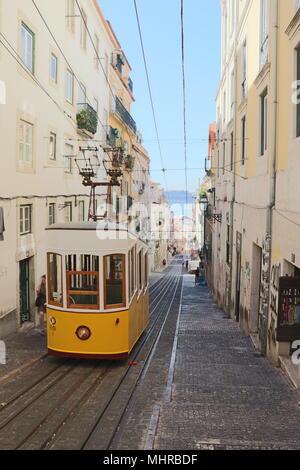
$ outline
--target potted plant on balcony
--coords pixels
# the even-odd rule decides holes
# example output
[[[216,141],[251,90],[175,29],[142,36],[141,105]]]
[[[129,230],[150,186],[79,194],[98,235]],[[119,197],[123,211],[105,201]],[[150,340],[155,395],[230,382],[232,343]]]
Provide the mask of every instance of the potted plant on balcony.
[[[120,167],[123,161],[123,150],[120,148],[112,154],[112,165],[115,167]]]
[[[134,167],[135,158],[131,155],[127,155],[125,159],[125,168],[128,170],[132,170]]]
[[[77,125],[79,129],[82,129],[87,131],[94,135],[97,131],[97,122],[98,124],[97,112],[93,110],[90,106],[86,106],[77,113],[76,117],[77,121]]]

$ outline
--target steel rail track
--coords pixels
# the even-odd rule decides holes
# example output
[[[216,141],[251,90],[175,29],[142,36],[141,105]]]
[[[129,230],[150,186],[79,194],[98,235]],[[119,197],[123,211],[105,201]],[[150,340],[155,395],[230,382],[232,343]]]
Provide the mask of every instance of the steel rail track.
[[[26,448],[26,444],[46,423],[57,411],[58,407],[64,403],[69,398],[86,382],[92,379],[91,383],[83,394],[79,398],[59,423],[43,442],[38,446],[41,450],[47,448],[58,435],[60,431],[69,419],[78,414],[78,410],[84,406],[88,399],[106,377],[112,370],[109,366],[99,373],[97,370],[97,363],[77,380],[74,384],[69,387],[59,399],[25,437],[15,446],[15,449]],[[176,269],[177,263],[172,263],[170,271],[158,281],[155,284],[155,290],[150,288],[151,312],[151,324],[143,335],[130,358],[133,361],[137,360],[141,351],[147,343],[161,317],[164,315],[165,308],[168,304],[173,292],[174,292],[173,300],[180,280]],[[9,424],[14,421],[25,411],[52,388],[56,386],[77,368],[79,364],[77,360],[76,363],[65,372],[56,377],[50,384],[44,386],[42,390],[32,396],[26,404],[18,410],[17,409],[8,415],[0,424],[0,429],[5,431]],[[0,411],[2,411],[14,405],[17,407],[18,400],[21,399],[57,371],[66,366],[67,360],[63,363],[56,367],[40,379],[21,391],[18,395],[9,400]],[[94,429],[98,426],[100,421],[131,369],[129,365],[123,373],[107,404],[98,419]],[[177,275],[176,289],[170,292],[169,287],[174,284],[174,279]],[[93,433],[92,429],[84,443],[88,442]],[[154,319],[154,313],[160,305],[160,310]],[[151,350],[156,342],[154,338]],[[146,358],[147,362],[150,353],[149,351]],[[156,295],[154,299],[152,298],[155,291]],[[133,390],[128,400],[132,397]],[[96,371],[96,377],[92,377]]]

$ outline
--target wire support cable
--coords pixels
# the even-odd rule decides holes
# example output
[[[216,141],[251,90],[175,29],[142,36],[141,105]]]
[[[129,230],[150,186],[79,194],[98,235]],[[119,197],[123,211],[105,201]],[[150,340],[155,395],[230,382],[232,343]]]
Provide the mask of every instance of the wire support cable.
[[[185,173],[186,200],[188,203],[188,187],[187,164],[187,137],[186,114],[186,90],[185,67],[185,47],[184,24],[184,0],[181,0],[181,47],[182,69],[182,77],[183,99],[183,114],[184,148]]]
[[[136,0],[134,0],[134,5],[137,23],[139,33],[139,37],[142,51],[144,65],[146,76],[149,95],[150,99],[153,118],[155,128],[156,136],[160,157],[162,167],[162,171],[164,175],[165,187],[166,191],[168,191],[167,180],[166,178],[164,162],[162,152],[159,134],[153,98],[148,69],[145,51],[143,38],[137,5]]]

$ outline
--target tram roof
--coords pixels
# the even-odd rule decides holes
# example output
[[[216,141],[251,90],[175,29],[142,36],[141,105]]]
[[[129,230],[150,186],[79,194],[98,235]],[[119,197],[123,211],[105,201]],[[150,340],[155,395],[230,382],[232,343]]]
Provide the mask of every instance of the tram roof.
[[[96,222],[74,222],[56,223],[46,227],[46,230],[100,230],[104,230],[117,231],[115,230],[130,232],[125,225],[119,224],[113,222],[107,221],[100,221]]]

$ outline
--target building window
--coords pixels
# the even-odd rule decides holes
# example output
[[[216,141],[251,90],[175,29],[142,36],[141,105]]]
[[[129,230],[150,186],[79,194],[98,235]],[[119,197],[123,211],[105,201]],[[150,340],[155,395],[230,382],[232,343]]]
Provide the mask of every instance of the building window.
[[[83,9],[82,11],[81,9],[81,34],[80,39],[81,47],[84,49],[86,49],[87,43],[87,16]]]
[[[75,15],[75,0],[66,0],[66,20],[67,28],[74,32],[75,28],[74,29],[75,21],[74,23]]]
[[[85,105],[87,101],[86,95],[87,97],[86,88],[82,83],[80,83],[79,92],[79,100],[78,105],[79,111],[85,109]]]
[[[50,203],[48,207],[48,221],[49,225],[51,225],[55,224],[56,220],[56,214],[55,207],[55,203]]]
[[[49,158],[52,160],[56,160],[56,134],[52,132],[50,132],[50,139],[49,154]]]
[[[243,165],[245,164],[246,146],[246,117],[245,115],[242,119],[241,124],[241,164]]]
[[[223,175],[225,174],[226,162],[226,144],[227,143],[223,142]]]
[[[65,222],[72,222],[72,203],[70,202],[66,202],[64,206],[64,218]]]
[[[224,91],[223,96],[223,130],[225,130],[225,126],[227,121],[226,117],[227,119],[226,113],[227,109],[226,104],[227,106],[226,99],[226,91]]]
[[[35,40],[35,36],[33,32],[27,27],[25,23],[21,23],[21,59],[23,63],[29,71],[33,74],[34,74],[34,54]]]
[[[85,220],[85,202],[83,201],[79,201],[79,221],[82,222]]]
[[[266,150],[267,150],[267,132],[268,128],[267,124],[268,116],[268,101],[267,88],[262,94],[260,97],[260,155],[262,156],[264,155]]]
[[[231,74],[231,102],[230,117],[231,119],[234,117],[234,113],[235,97],[235,76],[234,69]]]
[[[97,256],[81,254],[82,255],[70,255],[66,256],[67,296],[67,307],[73,309],[99,309],[99,257]]]
[[[73,104],[74,86],[74,77],[73,73],[69,70],[67,70],[66,75],[66,100],[71,104]]]
[[[31,218],[32,206],[30,205],[21,205],[19,209],[19,227],[20,235],[24,235],[32,232],[32,223]]]
[[[297,77],[297,88],[296,115],[296,138],[300,137],[300,45],[296,50],[296,59],[297,65],[296,63]]]
[[[242,71],[241,82],[241,89],[242,99],[245,99],[247,94],[247,44],[246,40],[245,40],[242,46],[242,53],[241,51],[242,56],[242,60],[241,67]]]
[[[52,253],[48,253],[47,255],[48,269],[47,267],[48,279],[48,303],[54,305],[62,307],[63,298],[62,289],[62,256],[57,254]]]
[[[19,160],[26,163],[32,163],[33,159],[33,125],[25,121],[21,120],[20,119],[19,130]]]
[[[125,289],[125,255],[114,255],[104,256],[104,305],[105,309],[110,308],[118,308],[126,306]]]
[[[73,150],[73,146],[70,144],[65,144],[65,148],[64,163],[65,173],[72,173],[72,166]]]
[[[234,168],[234,134],[232,131],[230,138],[230,171],[232,172]]]
[[[226,248],[226,260],[227,264],[230,264],[231,262],[231,245],[230,241],[231,237],[231,228],[229,224],[227,224],[227,231]]]
[[[50,76],[51,80],[55,83],[57,83],[57,79],[58,63],[57,58],[52,52],[50,59]]]
[[[264,66],[267,61],[268,57],[269,29],[269,0],[261,0],[261,35],[260,58],[260,62],[261,68]]]

